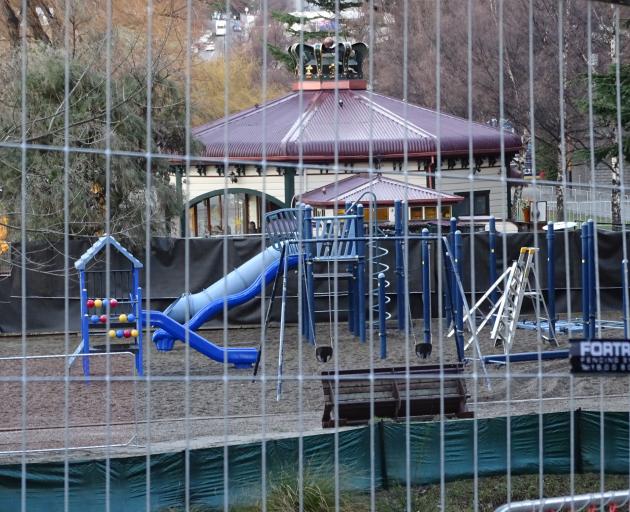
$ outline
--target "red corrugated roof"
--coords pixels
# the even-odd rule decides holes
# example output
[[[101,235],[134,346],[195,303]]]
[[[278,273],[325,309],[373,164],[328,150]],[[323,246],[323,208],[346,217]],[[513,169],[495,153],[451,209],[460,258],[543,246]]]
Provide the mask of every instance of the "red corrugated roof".
[[[364,173],[354,175],[307,192],[300,196],[300,201],[313,206],[324,207],[344,206],[346,202],[354,202],[363,199],[367,204],[375,195],[377,204],[381,206],[393,206],[396,200],[404,200],[410,205],[434,205],[439,203],[446,205],[463,201],[463,197],[444,193],[377,174],[369,174]]]
[[[326,90],[322,91],[298,91],[264,105],[232,115],[225,119],[195,128],[192,135],[205,146],[205,157],[222,159],[226,156],[236,159],[279,161],[315,161],[324,163],[334,161],[336,154],[340,160],[366,160],[369,155],[384,159],[401,158],[405,153],[411,158],[436,156],[439,144],[442,156],[468,156],[471,135],[474,155],[499,155],[501,150],[501,135],[498,129],[414,105],[365,90]],[[517,152],[521,147],[521,140],[516,134],[503,132],[504,149],[507,156]]]

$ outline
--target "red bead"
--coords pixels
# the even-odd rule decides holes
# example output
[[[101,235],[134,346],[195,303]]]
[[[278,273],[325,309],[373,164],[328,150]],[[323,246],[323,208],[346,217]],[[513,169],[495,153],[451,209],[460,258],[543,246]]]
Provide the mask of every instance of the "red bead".
[[[95,304],[93,299],[88,299],[86,303],[88,309],[89,309],[93,308]]]
[[[110,301],[110,305],[113,309],[114,308],[118,305],[118,301],[115,299],[111,299]]]
[[[125,329],[123,333],[123,334],[125,338],[129,338],[131,335],[131,331],[129,329]]]
[[[107,317],[108,319],[107,315],[104,314],[99,317],[99,321],[102,323],[106,323],[107,321]]]

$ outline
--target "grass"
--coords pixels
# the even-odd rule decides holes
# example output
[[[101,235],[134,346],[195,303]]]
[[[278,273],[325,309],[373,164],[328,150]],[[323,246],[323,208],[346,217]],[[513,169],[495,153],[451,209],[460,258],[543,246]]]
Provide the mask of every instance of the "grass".
[[[336,508],[334,485],[331,479],[319,479],[305,478],[303,493],[302,509],[300,509],[298,487],[295,479],[283,478],[272,486],[268,493],[266,511],[271,512],[353,512],[370,511],[371,496],[365,493],[342,492],[339,496],[339,508]],[[386,490],[377,490],[375,497],[375,510],[379,512],[420,512],[440,510],[442,495],[439,484],[423,487],[411,487],[409,506],[406,486],[396,486]],[[479,512],[492,512],[497,508],[507,502],[507,478],[504,476],[479,478],[477,499]],[[474,484],[471,479],[445,483],[444,512],[474,511]],[[511,483],[511,502],[538,498],[540,493],[538,475],[512,476]],[[568,475],[544,475],[544,497],[562,496],[570,494],[570,479]],[[600,491],[600,474],[576,474],[575,479],[575,494],[591,493]],[[628,475],[605,475],[604,490],[621,490],[630,488]],[[259,512],[263,507],[259,504],[254,506],[240,506],[231,508],[229,512]],[[190,508],[195,512],[209,512],[215,509],[200,506]],[[615,510],[626,512],[630,510],[627,505]],[[184,509],[170,508],[167,512],[177,512]]]
[[[479,479],[477,500],[479,512],[492,512],[508,501],[507,492],[507,477],[501,476]],[[446,483],[444,496],[445,512],[474,511],[474,485],[471,479]],[[418,511],[440,510],[441,498],[440,485],[434,485],[421,488],[411,488],[411,511]],[[524,475],[522,476],[513,476],[511,480],[511,502],[540,498],[538,475]],[[407,512],[406,488],[401,487],[378,493],[376,510],[387,512]],[[568,475],[544,475],[544,497],[570,495],[570,480]],[[600,488],[599,474],[575,475],[575,494],[598,492]],[[605,490],[618,490],[629,489],[628,475],[612,475],[605,478]],[[627,507],[616,509],[628,511]]]

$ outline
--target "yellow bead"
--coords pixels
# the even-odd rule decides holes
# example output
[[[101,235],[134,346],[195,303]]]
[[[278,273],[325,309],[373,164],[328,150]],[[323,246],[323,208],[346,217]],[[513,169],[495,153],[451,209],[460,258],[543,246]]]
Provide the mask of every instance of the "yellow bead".
[[[108,331],[108,334],[110,338],[115,338],[116,336],[116,331],[112,329]]]
[[[94,306],[97,308],[101,308],[103,304],[102,300],[100,299],[96,299],[94,302]]]
[[[127,322],[127,315],[125,314],[120,314],[118,318],[119,318],[119,322],[123,323]]]
[[[134,329],[132,329],[131,332],[131,336],[135,338],[136,337],[138,337],[138,330]]]

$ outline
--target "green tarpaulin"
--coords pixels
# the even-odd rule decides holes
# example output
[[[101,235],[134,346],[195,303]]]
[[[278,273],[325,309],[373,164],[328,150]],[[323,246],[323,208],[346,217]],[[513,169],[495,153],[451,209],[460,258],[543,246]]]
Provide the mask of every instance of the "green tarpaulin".
[[[443,471],[447,480],[473,477],[475,469],[475,436],[477,440],[477,471],[479,476],[505,474],[510,466],[512,474],[538,473],[542,462],[544,473],[568,473],[571,469],[571,444],[574,448],[574,472],[599,472],[602,459],[607,473],[627,473],[630,466],[629,451],[629,413],[575,411],[573,415],[573,439],[571,435],[571,416],[569,412],[472,420],[451,420],[443,422],[403,423],[379,422],[372,425],[342,432],[305,436],[301,440],[302,464],[307,477],[332,478],[337,460],[341,487],[346,490],[368,490],[406,482],[408,470],[413,486],[438,482]],[[64,511],[67,499],[69,511],[86,512],[104,509],[106,503],[117,512],[164,509],[183,506],[187,493],[191,504],[222,507],[226,500],[231,504],[255,504],[261,500],[263,443],[194,450],[169,454],[69,463],[66,483],[64,462],[28,464],[24,476],[21,465],[0,466],[0,512],[21,510],[23,494],[28,511]],[[267,483],[296,476],[300,461],[300,438],[279,439],[264,442]]]

